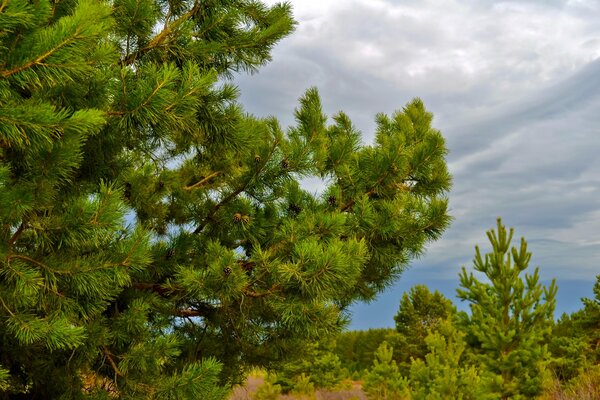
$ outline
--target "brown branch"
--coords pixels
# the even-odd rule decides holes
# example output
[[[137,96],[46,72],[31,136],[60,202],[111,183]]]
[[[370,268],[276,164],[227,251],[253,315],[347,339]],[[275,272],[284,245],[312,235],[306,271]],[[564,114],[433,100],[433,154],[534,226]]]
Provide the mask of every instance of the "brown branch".
[[[0,298],[0,303],[2,303],[2,304],[5,309],[9,314],[10,315],[14,317],[15,315],[5,303],[2,298],[1,296]]]
[[[199,181],[192,185],[186,186],[183,187],[183,189],[188,191],[194,189],[201,187],[211,179],[221,174],[222,173],[218,171],[213,173]]]
[[[172,315],[179,317],[185,318],[192,317],[203,317],[209,319],[213,317],[218,310],[216,306],[203,302],[192,305],[194,307],[176,309],[172,311]]]
[[[173,293],[174,291],[172,289],[168,289],[163,286],[162,285],[157,283],[152,283],[137,282],[133,283],[131,287],[135,289],[142,290],[149,290],[154,292],[164,297],[168,297],[168,295]]]
[[[272,294],[277,292],[282,287],[278,284],[274,284],[271,288],[264,292],[258,292],[245,288],[241,291],[247,296],[253,298],[261,298]]]
[[[105,115],[110,116],[122,116],[126,114],[124,111],[107,111],[106,113],[105,111]]]
[[[108,360],[112,367],[115,372],[116,375],[122,377],[124,376],[119,369],[112,357],[112,354],[105,345],[102,348],[103,353]]]
[[[187,317],[200,317],[205,316],[205,314],[199,310],[193,309],[179,309],[175,310],[174,315],[184,318]]]
[[[356,203],[355,199],[351,199],[347,204],[342,207],[340,211],[343,212],[347,211],[352,208],[355,204]],[[368,197],[371,197],[374,193],[375,195],[375,189],[370,189],[369,191],[365,193]]]
[[[255,268],[256,264],[256,263],[252,261],[238,260],[238,263],[243,270],[246,271],[251,271]]]
[[[40,267],[51,272],[56,273],[61,273],[49,267],[41,262],[24,255],[16,254],[9,254],[7,258],[8,260],[15,259],[19,259],[23,260]]]
[[[22,221],[22,222],[16,231],[10,239],[9,238],[8,245],[10,246],[14,245],[14,244],[25,229],[26,226],[25,221]]]
[[[216,312],[216,308],[206,303],[194,304],[194,308],[175,309],[169,312],[175,316],[184,318],[189,317],[210,317]],[[165,298],[182,291],[181,289],[175,288],[169,288],[157,283],[136,282],[130,287],[140,290],[148,290],[156,293]]]

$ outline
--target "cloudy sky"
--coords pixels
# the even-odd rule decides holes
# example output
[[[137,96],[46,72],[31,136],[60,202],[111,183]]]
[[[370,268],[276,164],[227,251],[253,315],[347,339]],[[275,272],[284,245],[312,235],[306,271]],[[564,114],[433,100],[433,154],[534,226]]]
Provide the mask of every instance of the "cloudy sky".
[[[425,256],[414,263],[397,284],[371,304],[354,306],[352,328],[391,326],[402,293],[416,283],[424,283],[453,298],[461,265],[470,266],[476,243],[488,249],[484,232],[494,226],[497,216],[529,241],[533,266],[539,266],[545,282],[555,277],[559,283],[558,312],[578,310],[581,296],[591,296],[595,274],[600,273],[600,57],[600,2],[596,0],[508,0],[291,0],[299,24],[295,33],[281,42],[273,52],[273,61],[256,75],[236,77],[247,111],[260,116],[275,115],[286,125],[293,125],[293,111],[306,87],[318,86],[326,112],[331,115],[340,110],[349,114],[368,144],[373,140],[375,113],[396,111],[413,98],[420,97],[435,115],[434,126],[445,135],[450,153],[447,160],[455,182],[450,196],[451,212],[455,219],[440,241],[430,246]]]

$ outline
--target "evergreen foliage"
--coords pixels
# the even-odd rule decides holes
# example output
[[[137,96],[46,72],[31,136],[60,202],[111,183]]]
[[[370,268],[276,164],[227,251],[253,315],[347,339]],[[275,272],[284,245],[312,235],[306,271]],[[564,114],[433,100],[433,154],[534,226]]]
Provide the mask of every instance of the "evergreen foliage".
[[[314,383],[311,381],[311,377],[304,374],[301,374],[296,380],[293,390],[293,394],[295,399],[300,400],[314,400],[316,399]]]
[[[555,303],[556,285],[554,280],[549,288],[539,284],[539,271],[537,267],[532,275],[526,274],[523,280],[520,275],[528,266],[531,256],[527,249],[527,242],[522,237],[519,249],[510,246],[514,231],[510,229],[509,233],[498,218],[496,231],[490,230],[487,234],[493,250],[482,257],[478,246],[473,263],[475,270],[485,275],[488,281],[481,282],[463,267],[460,277],[461,289],[457,289],[458,297],[470,303],[471,315],[462,314],[462,322],[467,332],[467,341],[473,348],[477,360],[491,376],[489,393],[496,393],[501,399],[520,399],[531,398],[541,393],[549,356],[547,345],[551,331]]]
[[[294,24],[288,3],[269,6],[253,0],[169,1],[155,0],[38,0],[10,0],[0,4],[0,58],[0,267],[0,379],[6,397],[16,395],[32,398],[224,398],[223,386],[239,381],[246,365],[276,365],[307,341],[339,330],[346,318],[343,310],[354,301],[370,299],[391,283],[430,241],[438,239],[449,223],[446,194],[450,186],[443,136],[430,126],[432,116],[417,99],[392,116],[378,115],[375,144],[365,147],[348,117],[341,112],[328,121],[315,88],[301,97],[294,127],[284,131],[274,118],[260,119],[247,115],[237,102],[237,88],[223,80],[240,71],[254,71],[269,60],[272,46],[292,31]],[[298,181],[307,176],[321,177],[328,184],[322,196],[303,191]]]
[[[553,356],[552,368],[556,378],[563,383],[567,383],[572,379],[584,374],[595,365],[600,364],[600,274],[594,286],[595,299],[583,298],[583,308],[569,315],[563,314],[554,326],[549,346]]]
[[[287,392],[291,390],[296,390],[298,386],[305,387],[308,385],[301,383],[307,380],[311,384],[313,388],[322,388],[329,389],[333,388],[341,382],[347,375],[347,371],[342,368],[342,364],[337,355],[333,353],[333,342],[321,341],[322,342],[308,343],[303,345],[302,352],[287,362],[277,370],[275,382],[281,386],[283,391]]]
[[[393,349],[384,341],[379,347],[375,353],[375,359],[372,367],[365,376],[363,388],[369,399],[386,400],[400,400],[409,399],[408,382],[401,374],[396,363],[393,359]]]
[[[400,301],[399,309],[394,318],[398,334],[393,338],[396,340],[389,342],[393,345],[402,373],[408,373],[412,359],[423,359],[429,350],[425,339],[432,332],[436,330],[439,324],[454,317],[456,309],[452,302],[436,290],[432,293],[425,285],[415,285],[408,293],[404,293]]]
[[[258,387],[256,391],[252,395],[252,400],[277,400],[282,393],[282,389],[280,385],[274,384],[267,379],[263,384]]]
[[[588,337],[582,328],[580,322],[580,317],[582,310],[571,315],[563,314],[552,328],[552,336],[549,343],[549,349],[552,355],[552,359],[550,365],[555,378],[565,383],[584,372],[594,361],[594,356],[592,351],[590,351],[590,345]]]
[[[595,296],[592,300],[587,298],[583,299],[584,307],[576,316],[582,331],[584,332],[592,353],[590,357],[593,363],[600,364],[600,273],[597,277],[593,290]]]
[[[396,338],[397,334],[393,329],[387,328],[380,328],[378,329],[370,329],[362,331],[348,331],[340,333],[336,338],[334,352],[340,360],[343,366],[353,373],[361,373],[372,366],[374,359],[374,355],[379,346],[385,341],[389,343],[395,343],[398,339]],[[393,357],[397,357],[396,353]]]
[[[464,364],[463,356],[466,346],[463,333],[459,331],[450,321],[446,320],[439,323],[437,331],[432,331],[425,339],[429,353],[425,355],[425,360],[413,359],[410,369],[410,388],[412,400],[442,400],[446,399],[467,400],[481,400],[492,397],[487,393],[477,370],[474,366],[468,366]]]

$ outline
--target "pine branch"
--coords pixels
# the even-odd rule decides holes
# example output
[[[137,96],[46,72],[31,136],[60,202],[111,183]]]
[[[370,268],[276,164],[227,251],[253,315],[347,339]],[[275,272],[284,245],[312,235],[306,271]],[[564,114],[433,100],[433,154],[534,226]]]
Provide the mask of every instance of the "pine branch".
[[[60,272],[53,269],[49,267],[43,263],[27,256],[19,254],[12,254],[8,255],[7,260],[16,259],[20,259],[42,268],[46,270],[55,274],[59,274]]]
[[[122,65],[130,65],[136,61],[140,57],[163,44],[163,43],[175,30],[177,28],[184,23],[190,18],[194,16],[200,9],[201,4],[197,1],[189,11],[175,20],[170,24],[166,21],[162,31],[155,36],[148,44],[135,52],[127,55],[121,62]]]
[[[172,310],[172,315],[183,318],[188,317],[211,317],[216,311],[215,307],[207,303],[199,303],[195,304],[194,308],[176,309]],[[156,283],[136,282],[131,285],[132,288],[144,291],[149,290],[160,295],[163,298],[169,299],[171,295],[182,294],[183,290],[179,288],[168,288]]]
[[[51,49],[37,58],[18,67],[8,70],[1,71],[0,74],[2,77],[6,78],[14,74],[21,72],[26,69],[30,68],[36,65],[40,64],[46,59],[51,56],[57,51],[70,44],[81,37],[78,36],[81,32],[80,28],[77,28],[73,36],[68,38],[64,40],[59,44],[55,47]]]
[[[102,349],[103,353],[108,360],[117,376],[122,377],[124,376],[119,369],[112,357],[112,354],[105,345]]]
[[[221,174],[222,173],[218,171],[213,173],[192,185],[183,187],[183,189],[188,191],[194,189],[201,187],[211,179]]]
[[[218,210],[223,206],[236,197],[246,189],[260,174],[264,169],[268,163],[272,158],[279,143],[276,139],[266,160],[261,165],[242,186],[232,192],[219,202],[213,208],[209,213],[194,231],[193,234],[199,234],[209,222]]]
[[[169,297],[167,296],[175,291],[172,289],[168,289],[164,287],[161,284],[155,283],[135,282],[130,286],[135,289],[144,291],[145,290],[150,290],[164,297]]]
[[[196,317],[211,318],[217,312],[216,308],[205,303],[197,304],[194,308],[174,309],[172,315],[179,317],[184,318],[191,317]]]
[[[246,296],[254,298],[261,298],[272,294],[278,292],[280,288],[281,290],[281,285],[277,284],[275,284],[265,292],[257,292],[250,290],[246,288],[242,289],[242,291]]]
[[[9,315],[14,317],[15,315],[5,303],[0,295],[0,303],[2,303],[3,307],[9,314]]]
[[[161,88],[167,84],[168,80],[168,78],[164,78],[166,79],[161,82],[157,82],[157,85],[145,100],[132,110],[128,111],[128,113],[134,113],[138,111],[142,108],[146,106],[158,92]]]

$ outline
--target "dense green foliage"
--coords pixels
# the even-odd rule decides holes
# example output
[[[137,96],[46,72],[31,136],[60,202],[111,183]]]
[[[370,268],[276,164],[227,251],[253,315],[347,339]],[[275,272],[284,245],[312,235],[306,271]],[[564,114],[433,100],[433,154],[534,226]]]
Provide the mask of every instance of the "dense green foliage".
[[[297,125],[284,131],[275,119],[258,119],[246,114],[236,100],[238,90],[224,80],[239,71],[253,71],[269,60],[272,46],[292,31],[294,24],[288,4],[269,6],[253,0],[178,1],[174,0],[38,0],[9,0],[2,3],[0,23],[0,267],[0,380],[5,396],[18,395],[31,398],[224,398],[224,387],[241,379],[246,365],[274,366],[301,349],[304,341],[331,335],[345,325],[345,309],[356,300],[371,299],[393,281],[428,242],[438,239],[449,223],[446,194],[451,184],[445,162],[446,148],[441,134],[430,126],[432,116],[417,99],[392,116],[378,115],[375,143],[366,147],[348,117],[341,112],[329,120],[323,113],[316,88],[306,91],[295,114]],[[324,194],[316,196],[302,189],[300,179],[312,176],[325,180]]]
[[[333,351],[333,343],[323,340],[317,343],[309,343],[304,345],[301,353],[297,354],[297,357],[291,358],[277,370],[277,378],[275,382],[281,386],[283,391],[287,392],[297,387],[299,382],[303,380],[308,380],[314,387],[321,388],[333,388],[338,384],[348,375],[348,371],[342,367],[342,363],[337,355]]]
[[[600,363],[600,273],[597,277],[593,290],[595,297],[592,299],[583,299],[584,307],[582,311],[576,314],[575,318],[576,318],[581,330],[585,333],[585,336],[592,352],[590,356],[591,360],[596,364]]]
[[[390,341],[394,348],[402,373],[408,373],[412,359],[424,359],[429,350],[425,339],[432,332],[436,331],[439,324],[454,317],[456,313],[456,309],[452,302],[437,291],[431,292],[425,285],[415,285],[408,293],[404,293],[400,301],[399,309],[394,318],[398,335],[393,336]]]
[[[372,366],[375,352],[384,341],[391,343],[395,343],[397,334],[394,329],[388,328],[372,329],[361,331],[348,331],[340,333],[335,340],[336,345],[333,351],[341,361],[342,365],[352,373],[361,373]]]
[[[559,380],[565,382],[579,375],[592,364],[594,359],[586,333],[582,328],[578,318],[581,313],[581,311],[572,315],[563,314],[553,327],[551,341],[547,344],[552,355],[551,366],[553,373]]]
[[[466,346],[464,339],[464,333],[460,332],[449,320],[440,323],[438,330],[432,331],[425,339],[428,351],[424,360],[414,358],[410,368],[410,381],[411,399],[416,400],[441,400],[445,399],[480,400],[493,397],[488,394],[477,369],[474,365],[466,365],[463,356]]]
[[[369,397],[373,399],[392,400],[401,400],[409,398],[408,385],[407,381],[401,374],[396,363],[392,358],[393,352],[393,348],[389,347],[387,342],[383,342],[379,347],[375,353],[375,357],[373,366],[365,376],[363,388]]]

